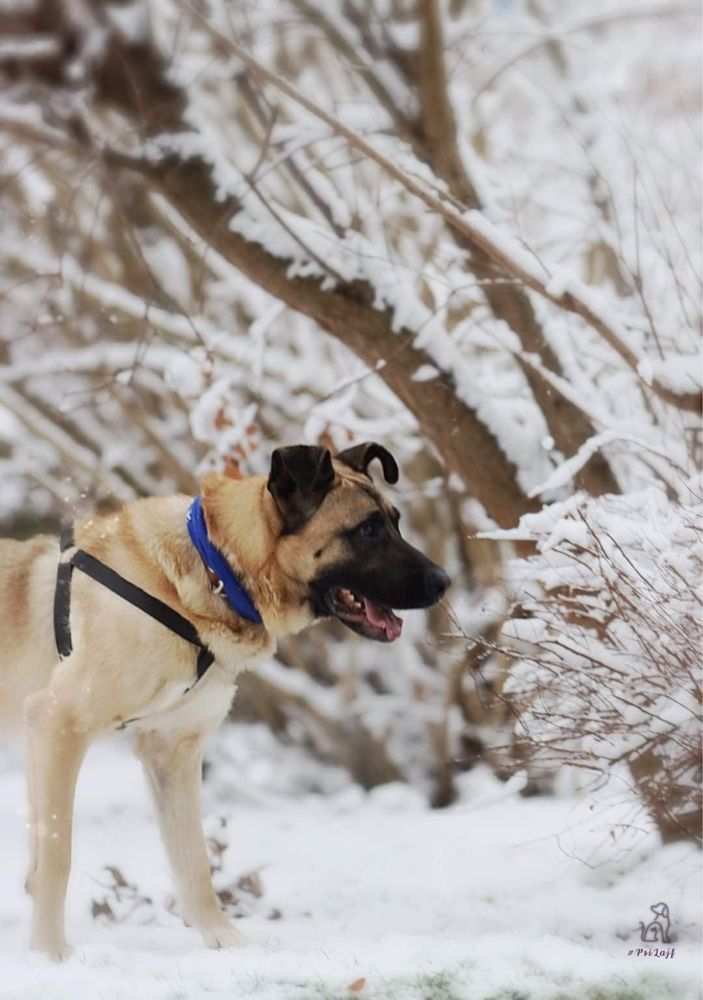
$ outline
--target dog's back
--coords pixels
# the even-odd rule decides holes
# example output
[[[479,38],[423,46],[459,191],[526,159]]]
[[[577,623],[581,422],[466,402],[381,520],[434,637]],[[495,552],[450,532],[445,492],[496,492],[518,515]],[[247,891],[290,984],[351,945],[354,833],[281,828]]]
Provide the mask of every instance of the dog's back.
[[[53,596],[59,552],[57,539],[43,534],[27,541],[0,540],[0,728],[5,729],[19,728],[22,723],[22,704],[27,694],[44,686],[58,658],[53,633]]]

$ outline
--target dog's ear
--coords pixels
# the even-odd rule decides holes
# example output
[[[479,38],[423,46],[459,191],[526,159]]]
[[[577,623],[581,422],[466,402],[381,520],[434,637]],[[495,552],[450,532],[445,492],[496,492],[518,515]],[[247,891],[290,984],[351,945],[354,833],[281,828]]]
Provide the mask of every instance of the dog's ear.
[[[344,463],[353,469],[368,476],[368,466],[372,460],[379,459],[382,465],[385,480],[391,484],[395,484],[399,477],[399,471],[395,459],[387,449],[375,442],[368,442],[343,450],[336,456],[338,460]]]
[[[329,450],[320,447],[299,445],[277,449],[273,452],[267,487],[274,499],[283,519],[285,533],[295,532],[314,514],[331,488],[335,475]]]

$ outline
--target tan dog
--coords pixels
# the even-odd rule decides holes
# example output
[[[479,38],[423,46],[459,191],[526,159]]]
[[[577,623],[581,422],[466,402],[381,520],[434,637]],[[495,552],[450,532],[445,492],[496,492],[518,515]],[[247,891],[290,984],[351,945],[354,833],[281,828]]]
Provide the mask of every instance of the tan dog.
[[[28,889],[33,897],[32,946],[60,958],[68,953],[64,932],[64,901],[70,867],[73,800],[79,768],[91,740],[107,730],[129,724],[151,788],[185,920],[200,930],[208,946],[239,945],[243,938],[218,907],[200,822],[200,787],[203,741],[228,715],[238,673],[273,654],[277,637],[298,631],[316,619],[332,615],[367,637],[389,642],[400,634],[401,622],[390,608],[427,607],[439,600],[449,583],[446,574],[399,536],[397,512],[375,490],[365,471],[371,458],[380,458],[387,480],[397,480],[397,466],[387,450],[370,443],[347,450],[333,461],[328,450],[302,446],[280,449],[273,454],[270,474],[237,481],[213,474],[203,483],[202,506],[209,544],[217,549],[250,599],[262,621],[248,621],[229,604],[217,575],[203,561],[185,525],[192,498],[179,496],[138,500],[114,514],[77,522],[74,544],[60,554],[56,538],[43,535],[26,542],[0,541],[0,726],[26,725],[31,843]],[[71,653],[60,661],[52,618],[59,562],[69,563],[79,548],[189,621],[215,660],[196,683],[196,647],[84,572],[74,571],[69,585]],[[68,626],[68,604],[59,614]]]

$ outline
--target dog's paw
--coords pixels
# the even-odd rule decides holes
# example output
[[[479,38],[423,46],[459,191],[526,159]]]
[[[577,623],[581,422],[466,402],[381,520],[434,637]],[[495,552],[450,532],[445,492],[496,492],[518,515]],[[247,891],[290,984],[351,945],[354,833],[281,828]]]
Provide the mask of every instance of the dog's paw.
[[[32,949],[42,953],[55,962],[62,962],[69,958],[73,950],[68,944],[64,938],[33,938],[31,945]]]
[[[218,949],[241,947],[247,944],[247,938],[238,930],[234,924],[227,921],[213,926],[203,927],[199,928],[205,943],[208,947]]]

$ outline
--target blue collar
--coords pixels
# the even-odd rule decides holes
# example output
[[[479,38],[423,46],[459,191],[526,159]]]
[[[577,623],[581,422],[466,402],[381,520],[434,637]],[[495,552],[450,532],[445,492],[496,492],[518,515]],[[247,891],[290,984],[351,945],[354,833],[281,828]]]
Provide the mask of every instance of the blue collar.
[[[189,506],[186,522],[190,537],[203,562],[219,579],[222,583],[227,600],[231,608],[242,617],[251,622],[262,623],[262,618],[246,590],[239,581],[223,554],[213,545],[208,536],[202,504],[202,498],[198,495]]]

